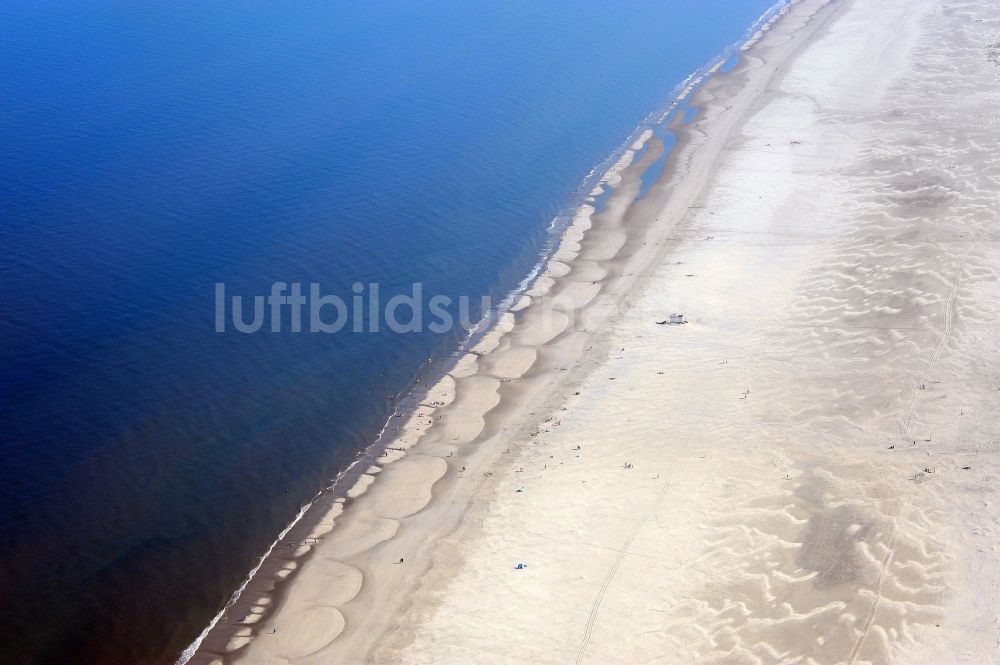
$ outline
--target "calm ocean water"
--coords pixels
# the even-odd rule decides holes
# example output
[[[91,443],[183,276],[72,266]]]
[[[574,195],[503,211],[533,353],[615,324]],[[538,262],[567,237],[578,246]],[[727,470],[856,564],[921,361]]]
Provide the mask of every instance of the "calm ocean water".
[[[218,610],[297,509],[375,437],[394,405],[388,396],[410,386],[427,359],[453,350],[461,332],[408,334],[215,333],[213,284],[223,281],[232,295],[266,295],[274,281],[322,283],[325,292],[350,297],[353,282],[378,282],[385,298],[422,281],[425,293],[503,297],[530,271],[548,239],[547,228],[593,167],[612,154],[677,83],[737,39],[773,0],[641,0],[630,5],[543,0],[472,3],[79,0],[46,2],[0,1],[0,303],[0,528],[0,661],[13,663],[102,664],[171,663]]]

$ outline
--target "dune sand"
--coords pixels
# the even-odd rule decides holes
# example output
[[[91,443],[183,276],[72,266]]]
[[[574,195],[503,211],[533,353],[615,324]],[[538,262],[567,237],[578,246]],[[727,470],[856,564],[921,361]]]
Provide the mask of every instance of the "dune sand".
[[[600,214],[584,206],[545,273],[517,306],[430,394],[396,439],[279,568],[291,581],[221,622],[194,661],[251,664],[376,663],[1000,663],[1000,568],[996,479],[1000,473],[1000,251],[996,224],[1000,210],[1000,14],[990,0],[801,0],[763,31],[734,70],[713,76],[694,94],[699,116],[683,127],[662,178],[638,201],[640,177],[663,149],[648,133],[608,178],[612,196]],[[686,325],[658,325],[672,312],[685,312]]]

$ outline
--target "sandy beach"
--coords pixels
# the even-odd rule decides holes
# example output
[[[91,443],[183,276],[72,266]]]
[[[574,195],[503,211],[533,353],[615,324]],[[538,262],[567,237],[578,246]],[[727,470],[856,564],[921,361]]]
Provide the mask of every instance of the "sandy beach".
[[[1000,664],[1000,567],[996,478],[1000,475],[1000,252],[996,222],[1000,213],[1000,12],[989,0],[800,0],[746,45],[736,68],[710,76],[690,100],[700,110],[689,124],[674,123],[678,139],[659,180],[643,192],[643,176],[665,148],[645,132],[607,176],[610,197],[600,212],[584,204],[544,272],[511,312],[433,388],[386,449],[267,570],[275,582],[247,597],[220,621],[191,662],[248,665],[359,663],[706,663]]]

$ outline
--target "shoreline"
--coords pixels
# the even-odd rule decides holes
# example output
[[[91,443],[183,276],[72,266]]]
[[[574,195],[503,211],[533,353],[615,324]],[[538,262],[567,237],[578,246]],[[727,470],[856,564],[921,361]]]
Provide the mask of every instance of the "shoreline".
[[[644,280],[644,270],[625,272],[635,262],[649,267],[669,251],[671,223],[661,230],[652,250],[642,250],[677,184],[685,174],[682,162],[693,148],[704,109],[698,104],[692,118],[684,118],[686,108],[705,88],[720,89],[746,78],[755,45],[767,37],[773,26],[790,12],[828,3],[800,0],[775,4],[749,31],[747,36],[676,87],[681,92],[647,118],[660,116],[654,125],[644,121],[602,175],[558,237],[558,242],[536,265],[537,275],[513,298],[511,304],[464,354],[461,348],[438,373],[440,380],[419,385],[403,401],[411,403],[409,412],[394,413],[385,423],[400,422],[399,431],[382,441],[382,435],[305,507],[263,558],[237,597],[216,619],[179,663],[255,662],[246,647],[273,622],[296,587],[298,569],[309,570],[318,549],[323,548],[324,538],[348,532],[347,540],[353,540],[350,505],[372,494],[392,494],[389,481],[375,482],[379,474],[402,467],[395,463],[420,459],[410,477],[394,480],[411,491],[415,485],[428,485],[417,500],[388,519],[395,521],[420,515],[433,500],[430,489],[464,476],[455,467],[495,468],[506,452],[462,451],[462,446],[484,448],[532,429],[531,424],[513,425],[511,420],[526,413],[525,399],[535,394],[548,406],[566,398],[556,390],[581,383],[589,370],[579,368],[571,381],[559,375],[569,359],[589,357],[592,366],[593,350],[615,311],[628,307],[629,297]],[[337,609],[317,618],[330,643],[341,633],[345,617]],[[340,572],[337,584],[362,594],[367,571],[359,577],[351,572]],[[565,315],[596,311],[595,320],[578,329],[563,329]],[[637,198],[647,172],[660,159],[663,168],[642,198]],[[474,491],[449,488],[449,493],[470,496],[492,482],[493,471],[485,471]],[[655,127],[676,133],[676,144],[666,152]],[[367,545],[380,549],[394,538],[385,530]],[[611,284],[610,294],[597,298],[601,289],[588,289],[585,282]],[[518,392],[516,384],[533,379],[541,385]],[[457,421],[479,412],[472,422],[448,422],[449,406]],[[735,65],[723,71],[734,47],[740,58]],[[592,204],[604,194],[605,206],[598,210]],[[326,552],[351,550],[329,543]],[[377,523],[370,515],[357,522]],[[713,99],[711,92],[703,93],[704,101]],[[538,316],[540,306],[551,307]],[[387,500],[399,504],[399,496]]]
[[[621,183],[624,172],[649,149],[650,142],[659,143],[657,182],[668,172],[673,153],[680,147],[680,140],[668,150],[661,145],[664,131],[678,137],[683,126],[694,123],[701,110],[689,105],[696,93],[711,77],[732,72],[743,64],[745,53],[800,0],[778,0],[749,25],[743,37],[675,86],[665,105],[649,113],[617,151],[593,168],[578,188],[571,204],[552,219],[545,249],[527,277],[504,298],[498,308],[485,315],[448,359],[436,362],[434,371],[421,373],[377,436],[332,482],[301,507],[295,519],[276,538],[223,609],[177,659],[177,665],[216,663],[222,654],[241,650],[248,641],[247,627],[262,625],[271,611],[278,607],[295,580],[295,572],[309,561],[311,551],[333,527],[336,520],[371,483],[372,462],[394,461],[383,457],[408,430],[421,435],[420,419],[428,416],[427,397],[472,354],[483,353],[480,342],[486,339],[486,347],[492,346],[491,335],[503,336],[513,328],[513,323],[502,321],[505,315],[518,313],[530,304],[530,293],[542,279],[553,278],[548,269],[566,243],[587,233],[577,225],[601,213],[605,201]],[[401,429],[390,424],[407,421]],[[406,444],[394,452],[406,451]],[[448,397],[448,390],[438,397]]]
[[[655,259],[637,245],[636,236],[646,237],[672,187],[683,174],[677,170],[705,111],[699,103],[693,117],[684,122],[684,108],[706,84],[720,78],[740,80],[746,73],[748,54],[788,12],[812,2],[777,3],[748,33],[748,37],[734,46],[740,57],[736,64],[722,73],[733,46],[679,85],[680,94],[654,114],[678,139],[667,155],[648,123],[644,123],[581,204],[560,237],[558,246],[539,262],[537,277],[464,357],[459,357],[437,383],[426,382],[422,397],[398,432],[380,446],[378,440],[337,478],[335,485],[320,493],[286,533],[286,541],[297,544],[290,553],[273,546],[279,556],[266,556],[238,600],[219,615],[217,629],[207,633],[187,663],[252,661],[246,650],[258,625],[264,635],[272,619],[272,608],[279,608],[295,590],[299,567],[308,572],[314,549],[322,548],[324,536],[335,535],[334,524],[347,531],[352,515],[344,506],[366,496],[367,492],[386,492],[388,481],[373,482],[393,462],[406,459],[406,453],[428,432],[435,411],[463,399],[454,409],[458,412],[483,411],[483,415],[472,428],[455,427],[449,438],[484,447],[502,435],[511,436],[510,418],[522,410],[498,395],[505,386],[549,373],[557,379],[543,384],[549,394],[565,382],[558,376],[566,359],[590,353],[583,343],[597,334],[586,326],[574,343],[561,342],[572,350],[555,354],[562,360],[540,358],[538,352],[552,339],[564,334],[553,321],[523,322],[532,312],[531,299],[566,297],[569,309],[583,309],[596,294],[576,285],[561,289],[560,278],[576,270],[577,279],[586,271],[589,282],[606,281],[609,274],[597,264],[612,261],[621,253],[645,253],[644,264],[655,265]],[[437,487],[463,458],[456,446],[440,459],[456,461],[414,473],[425,477],[416,482]],[[613,308],[627,307],[627,294],[635,290],[636,272],[617,276]],[[473,369],[483,358],[494,379],[469,386],[468,395],[456,394],[456,381],[473,379],[482,371]],[[658,158],[664,160],[661,173],[642,200],[636,200],[644,173]],[[524,349],[499,348],[512,331],[528,338],[526,347],[536,347],[534,355]],[[334,627],[338,637],[345,617],[326,611],[321,622]],[[605,233],[606,238],[594,238],[613,225],[640,227],[638,231]],[[450,448],[439,433],[437,442],[420,442],[421,448]],[[604,210],[595,211],[591,203],[610,189]],[[495,450],[494,458],[477,466],[488,469],[500,461]],[[667,242],[661,237],[654,253],[663,256]],[[357,579],[346,584],[360,594],[364,585]],[[577,256],[590,253],[589,266],[581,266]],[[488,439],[470,431],[478,427],[480,431],[494,431]],[[402,512],[413,515],[425,509],[415,505]],[[387,453],[364,465],[374,451]],[[645,216],[644,225],[625,219]],[[413,477],[396,481],[413,487]],[[430,486],[419,503],[430,501]],[[610,317],[606,310],[599,315],[605,324]],[[411,460],[427,452],[414,451]],[[588,234],[595,222],[600,228]],[[468,457],[483,455],[477,450]],[[371,546],[391,541],[390,537]]]
[[[289,541],[316,540],[307,536],[334,510],[339,510],[340,499],[347,499],[347,492],[364,472],[360,467],[361,463],[390,446],[397,434],[390,434],[390,425],[400,419],[408,419],[418,411],[431,386],[455,369],[464,354],[475,348],[477,339],[492,332],[499,317],[508,312],[515,312],[518,301],[544,274],[549,262],[558,251],[564,237],[582,210],[601,211],[600,199],[607,196],[620,179],[619,173],[627,167],[635,156],[643,152],[649,139],[665,131],[671,131],[670,121],[673,116],[694,109],[687,107],[687,102],[707,78],[725,69],[727,62],[734,58],[739,62],[743,50],[761,36],[761,30],[797,0],[779,0],[753,22],[743,38],[727,47],[715,58],[691,74],[675,87],[667,103],[647,115],[623,144],[607,158],[594,167],[584,179],[571,199],[571,203],[554,217],[548,228],[548,238],[537,262],[522,281],[501,299],[501,304],[482,318],[447,359],[435,362],[433,372],[421,371],[372,443],[357,453],[356,458],[326,487],[317,492],[271,544],[224,607],[177,659],[176,665],[185,665],[197,655],[205,639],[226,616],[243,610],[244,616],[254,604],[245,602],[243,594],[251,590],[281,598],[274,583],[285,581],[287,576],[277,576],[283,562],[271,560],[286,537]],[[664,150],[659,159],[662,168],[671,151]],[[692,122],[693,117],[684,119],[683,125]],[[258,580],[260,572],[270,579]]]

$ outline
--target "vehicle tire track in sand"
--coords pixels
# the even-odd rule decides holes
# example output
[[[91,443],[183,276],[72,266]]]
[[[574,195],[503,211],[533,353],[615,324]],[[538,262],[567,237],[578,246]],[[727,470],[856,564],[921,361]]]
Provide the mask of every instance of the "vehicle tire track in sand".
[[[953,334],[953,325],[955,302],[963,283],[962,274],[967,271],[967,267],[970,260],[969,252],[966,252],[956,269],[951,288],[945,299],[945,307],[944,334],[927,366],[919,378],[918,385],[924,385],[932,369],[943,354]],[[909,438],[913,419],[915,415],[917,401],[919,393],[915,389],[908,404],[907,410],[901,421],[901,433],[903,438]],[[991,230],[995,223],[991,221],[982,228],[973,234],[973,241],[978,244]]]
[[[894,553],[896,532],[895,520],[889,520],[889,535],[886,554],[872,588],[874,596],[872,604],[859,637],[851,651],[847,663],[849,665],[854,664],[869,633],[875,617],[881,597],[881,588],[886,571]]]
[[[621,564],[628,552],[631,545],[649,518],[657,509],[670,485],[670,481],[675,463],[672,461],[668,470],[663,484],[651,505],[637,522],[621,547],[608,573],[604,579],[592,606],[583,640],[574,663],[579,665],[583,659],[590,641],[599,611],[605,595]]]
[[[924,385],[932,370],[946,349],[953,334],[953,317],[954,303],[961,286],[961,275],[966,263],[962,262],[956,270],[951,289],[945,298],[944,325],[941,339],[935,349],[928,363],[918,379],[918,386]],[[901,434],[903,438],[908,438],[912,427],[912,423],[915,416],[918,396],[921,388],[917,387],[913,391],[906,410],[901,420],[900,425]]]

